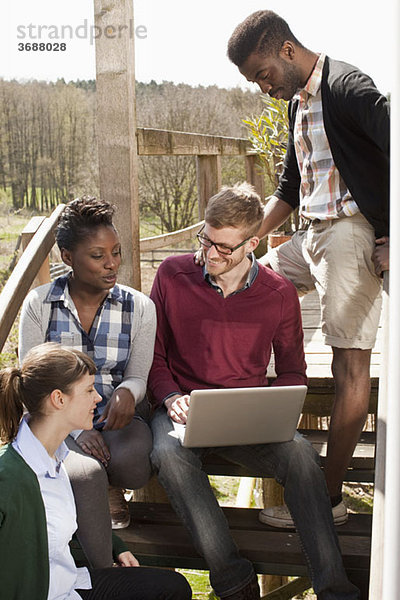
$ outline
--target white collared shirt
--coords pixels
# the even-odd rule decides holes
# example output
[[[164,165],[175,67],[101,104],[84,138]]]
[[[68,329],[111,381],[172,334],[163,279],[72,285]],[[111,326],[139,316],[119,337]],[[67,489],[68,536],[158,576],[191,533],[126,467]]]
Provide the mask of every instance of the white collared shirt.
[[[62,462],[68,454],[68,448],[64,442],[60,445],[55,454],[56,459],[51,458],[44,447],[29,428],[27,415],[22,421],[17,435],[12,445],[36,474],[39,484],[45,509],[47,526],[49,553],[49,585],[48,600],[69,600],[82,598],[74,589],[92,589],[89,571],[84,567],[77,569],[68,544],[77,528],[75,503],[69,478]]]

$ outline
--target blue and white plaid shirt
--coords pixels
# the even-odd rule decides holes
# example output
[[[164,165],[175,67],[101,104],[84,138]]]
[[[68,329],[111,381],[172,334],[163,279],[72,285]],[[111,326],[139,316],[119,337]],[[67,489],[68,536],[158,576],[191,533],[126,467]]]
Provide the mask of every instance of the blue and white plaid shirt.
[[[134,299],[132,294],[116,285],[112,288],[97,312],[89,333],[82,328],[75,305],[69,293],[68,284],[69,274],[56,279],[49,291],[46,301],[51,302],[51,309],[49,323],[46,335],[46,341],[56,342],[65,347],[74,348],[85,353],[95,362],[97,369],[95,376],[95,388],[102,397],[102,401],[96,407],[95,418],[101,415],[108,401],[111,397],[116,387],[121,383],[131,351],[131,333],[134,308]]]

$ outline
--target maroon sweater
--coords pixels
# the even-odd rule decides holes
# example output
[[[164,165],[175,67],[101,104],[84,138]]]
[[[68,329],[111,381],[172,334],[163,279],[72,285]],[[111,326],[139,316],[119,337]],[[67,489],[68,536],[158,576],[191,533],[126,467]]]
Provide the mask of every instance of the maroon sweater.
[[[266,372],[273,347],[275,357],[276,380],[271,385],[297,385],[306,383],[303,337],[300,309],[296,290],[290,282],[267,268],[259,264],[259,273],[250,287],[234,295],[225,298],[214,290],[204,279],[202,267],[194,264],[193,255],[185,255],[177,257],[168,257],[159,267],[150,295],[156,306],[158,320],[154,359],[148,383],[154,405],[160,405],[165,397],[173,392],[185,394],[195,389],[267,386]]]

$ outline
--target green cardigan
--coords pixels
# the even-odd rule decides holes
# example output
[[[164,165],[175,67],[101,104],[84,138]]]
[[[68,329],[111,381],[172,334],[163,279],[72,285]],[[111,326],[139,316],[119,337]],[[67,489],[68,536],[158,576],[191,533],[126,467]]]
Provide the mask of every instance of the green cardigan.
[[[37,477],[33,471],[10,444],[0,449],[0,600],[47,600],[49,584],[49,565],[47,527],[45,510]],[[113,533],[113,552],[115,558],[121,553],[127,550],[124,542]]]
[[[0,600],[47,600],[49,583],[49,564],[47,531],[45,510],[38,481],[36,475],[12,446],[8,445],[0,449]]]

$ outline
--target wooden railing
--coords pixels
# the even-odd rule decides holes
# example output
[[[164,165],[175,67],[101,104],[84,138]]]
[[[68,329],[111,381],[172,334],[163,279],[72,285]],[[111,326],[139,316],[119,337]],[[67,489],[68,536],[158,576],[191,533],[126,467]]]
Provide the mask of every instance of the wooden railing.
[[[29,289],[40,270],[54,244],[54,232],[58,218],[63,210],[65,205],[59,205],[50,216],[42,221],[32,239],[16,265],[5,285],[0,295],[0,352],[3,347],[12,326],[24,299]]]
[[[264,193],[263,178],[256,167],[256,156],[251,151],[249,143],[246,139],[144,128],[137,128],[137,151],[140,156],[196,156],[199,216],[202,220],[208,199],[219,190],[221,183],[221,164],[220,160],[222,156],[243,156],[246,166],[246,179],[255,186],[262,198]],[[33,217],[22,233],[22,246],[24,251],[2,291],[0,295],[0,352],[3,347],[25,297],[36,278],[35,286],[49,281],[49,254],[54,244],[54,232],[58,218],[65,206],[60,204],[49,217]],[[204,222],[200,219],[199,222],[189,227],[171,233],[140,239],[140,253],[174,245],[191,238]]]
[[[261,198],[264,198],[264,179],[257,165],[257,157],[247,139],[163,130],[144,128],[137,128],[137,151],[139,156],[196,156],[196,162],[198,198],[198,208],[199,220],[203,219],[205,208],[209,198],[220,190],[221,184],[221,157],[228,156],[243,156],[245,161],[246,175],[246,180],[255,187]],[[175,238],[169,237],[169,243],[175,243]],[[188,237],[191,231],[188,229]]]

